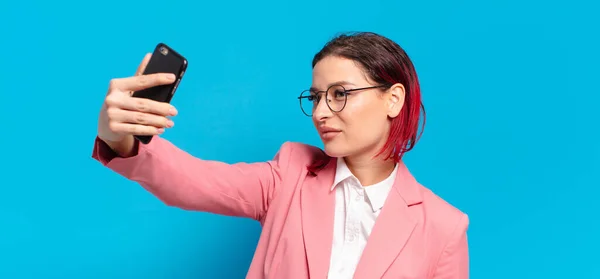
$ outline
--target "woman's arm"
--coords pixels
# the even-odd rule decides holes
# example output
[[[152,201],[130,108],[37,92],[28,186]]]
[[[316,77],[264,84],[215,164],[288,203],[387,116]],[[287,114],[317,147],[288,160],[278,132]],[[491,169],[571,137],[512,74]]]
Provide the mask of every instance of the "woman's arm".
[[[284,144],[274,158],[269,162],[228,164],[223,162],[203,160],[194,157],[162,138],[156,136],[148,145],[136,144],[136,149],[131,156],[126,158],[120,157],[104,142],[100,138],[96,139],[92,157],[114,171],[131,180],[135,181],[168,205],[184,209],[202,211],[231,216],[248,217],[261,222],[282,180],[282,172],[289,159],[292,148],[290,144]]]
[[[139,65],[135,76],[111,79],[98,121],[98,135],[95,142],[93,157],[104,165],[125,177],[140,184],[168,205],[185,209],[203,211],[226,215],[248,217],[262,221],[281,181],[282,173],[282,162],[287,162],[292,145],[284,144],[276,157],[268,162],[249,164],[242,163],[232,164],[198,159],[183,151],[158,136],[167,128],[173,127],[173,123],[169,116],[175,116],[178,112],[172,105],[143,98],[132,97],[132,92],[161,85],[173,83],[176,78],[173,74],[161,73],[142,75],[152,55],[147,54]],[[151,135],[155,138],[148,145],[140,144],[134,139],[133,135]]]

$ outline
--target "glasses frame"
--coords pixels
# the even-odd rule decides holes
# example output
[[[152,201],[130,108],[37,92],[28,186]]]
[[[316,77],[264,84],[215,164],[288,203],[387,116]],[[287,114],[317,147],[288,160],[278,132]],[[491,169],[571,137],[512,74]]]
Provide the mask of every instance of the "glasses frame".
[[[324,91],[316,91],[314,95],[318,95],[324,93],[326,98],[324,99],[327,100],[327,93],[331,88],[335,87],[339,87],[343,88],[344,98],[344,102],[342,108],[336,111],[337,110],[332,109],[328,101],[326,103],[327,106],[332,112],[337,113],[341,112],[345,107],[347,103],[348,95],[352,94],[356,91],[366,90],[380,88],[388,88],[388,85],[378,85],[366,87],[347,89],[341,84],[335,84],[330,86]],[[312,110],[309,114],[303,109],[302,104],[302,99],[307,99],[313,95],[302,96],[307,92],[311,93],[311,90],[309,89],[301,92],[300,96],[298,98],[300,107],[303,113],[308,117],[312,117]],[[320,99],[319,102],[312,105],[316,108],[321,100]]]

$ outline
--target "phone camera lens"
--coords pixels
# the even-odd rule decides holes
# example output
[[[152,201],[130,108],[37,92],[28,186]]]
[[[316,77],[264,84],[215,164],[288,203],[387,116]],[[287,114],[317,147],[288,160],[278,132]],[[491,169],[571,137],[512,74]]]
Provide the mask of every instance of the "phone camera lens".
[[[160,51],[161,54],[166,55],[168,54],[168,49],[164,47],[160,47],[159,51]]]

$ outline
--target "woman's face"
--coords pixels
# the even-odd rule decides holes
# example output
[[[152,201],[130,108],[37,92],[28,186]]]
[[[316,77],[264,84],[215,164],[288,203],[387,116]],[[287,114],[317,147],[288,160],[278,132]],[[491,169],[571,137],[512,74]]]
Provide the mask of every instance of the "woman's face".
[[[364,158],[374,156],[384,145],[388,137],[392,118],[398,116],[404,102],[404,87],[400,84],[396,84],[386,91],[380,88],[367,89],[349,92],[347,96],[347,101],[342,111],[338,112],[332,112],[325,102],[325,94],[321,93],[321,100],[315,105],[312,118],[315,126],[324,144],[324,150],[331,157],[351,157]],[[354,60],[333,56],[328,56],[319,61],[313,69],[313,79],[312,88],[317,91],[324,92],[333,84],[342,84],[346,90],[382,85],[372,82]],[[343,96],[343,93],[336,96]]]

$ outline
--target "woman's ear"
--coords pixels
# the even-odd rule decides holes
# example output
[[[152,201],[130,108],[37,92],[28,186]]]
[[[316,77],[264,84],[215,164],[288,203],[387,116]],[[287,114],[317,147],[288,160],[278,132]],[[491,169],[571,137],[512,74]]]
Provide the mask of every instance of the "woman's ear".
[[[400,113],[404,104],[405,96],[405,88],[401,83],[396,83],[387,90],[389,95],[388,96],[388,117],[393,118],[397,117]]]

